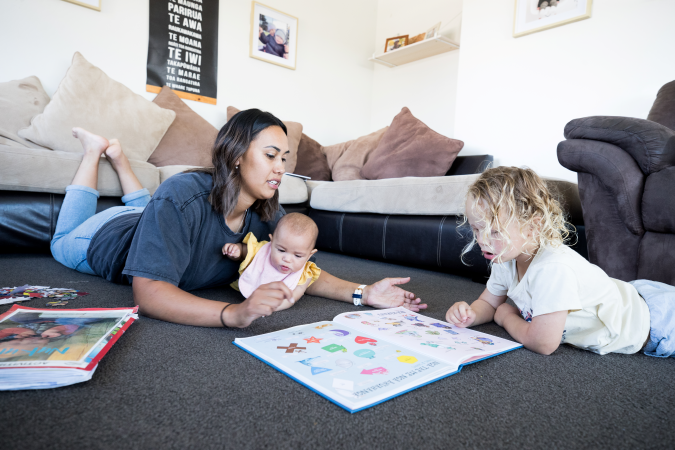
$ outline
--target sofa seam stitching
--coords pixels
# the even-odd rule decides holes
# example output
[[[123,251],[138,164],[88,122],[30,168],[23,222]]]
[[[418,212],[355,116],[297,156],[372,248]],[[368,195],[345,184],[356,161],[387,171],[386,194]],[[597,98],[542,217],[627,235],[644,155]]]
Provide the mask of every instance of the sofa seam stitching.
[[[390,216],[391,215],[387,215],[385,218],[383,225],[383,229],[382,248],[382,256],[386,261],[386,228],[388,220]]]
[[[437,263],[438,267],[441,267],[441,257],[442,235],[442,229],[447,216],[443,216],[443,217],[439,225],[438,235],[437,254]]]

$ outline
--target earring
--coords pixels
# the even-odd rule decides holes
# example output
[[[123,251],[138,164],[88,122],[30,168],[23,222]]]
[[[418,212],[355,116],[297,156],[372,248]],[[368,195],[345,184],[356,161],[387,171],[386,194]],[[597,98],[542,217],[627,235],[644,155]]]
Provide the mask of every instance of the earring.
[[[235,169],[238,170],[239,169],[239,165],[235,166]]]

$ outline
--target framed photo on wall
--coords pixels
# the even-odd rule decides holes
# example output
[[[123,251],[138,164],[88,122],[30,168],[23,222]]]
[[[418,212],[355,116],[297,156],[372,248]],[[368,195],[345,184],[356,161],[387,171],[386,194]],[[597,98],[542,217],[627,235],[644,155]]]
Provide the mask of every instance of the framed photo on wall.
[[[591,17],[591,10],[592,0],[515,0],[515,8],[513,38],[518,37],[581,20],[586,19]]]
[[[89,8],[100,12],[101,10],[101,0],[63,0],[65,1]]]
[[[391,51],[396,50],[407,45],[409,35],[402,35],[404,36],[399,36],[386,39],[386,41],[384,53]]]
[[[298,33],[298,19],[292,16],[257,2],[253,0],[252,7],[250,44],[250,57],[294,70],[296,66]]]

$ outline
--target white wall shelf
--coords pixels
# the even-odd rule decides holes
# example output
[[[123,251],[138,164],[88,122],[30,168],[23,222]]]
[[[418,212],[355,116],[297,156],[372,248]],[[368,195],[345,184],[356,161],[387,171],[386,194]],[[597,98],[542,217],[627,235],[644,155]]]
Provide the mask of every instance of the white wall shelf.
[[[459,49],[459,46],[440,34],[435,36],[403,47],[389,52],[379,54],[375,54],[368,60],[385,65],[391,68],[443,53]]]

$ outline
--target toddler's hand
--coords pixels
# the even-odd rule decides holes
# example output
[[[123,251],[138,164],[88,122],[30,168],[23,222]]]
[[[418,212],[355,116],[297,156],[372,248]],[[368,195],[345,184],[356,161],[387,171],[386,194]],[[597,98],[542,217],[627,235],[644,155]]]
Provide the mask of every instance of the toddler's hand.
[[[456,326],[461,327],[468,327],[472,325],[476,318],[476,314],[474,310],[465,302],[458,302],[451,307],[446,314],[446,321]]]
[[[223,246],[222,251],[223,255],[227,256],[229,259],[237,261],[241,256],[241,250],[239,245],[235,243],[228,243]]]

